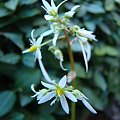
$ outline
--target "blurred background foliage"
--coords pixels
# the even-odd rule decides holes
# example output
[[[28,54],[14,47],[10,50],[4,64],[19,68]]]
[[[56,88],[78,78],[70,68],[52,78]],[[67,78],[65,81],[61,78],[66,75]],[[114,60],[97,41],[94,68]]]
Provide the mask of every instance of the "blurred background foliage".
[[[45,79],[42,76],[37,63],[34,63],[34,56],[31,54],[22,54],[22,50],[29,47],[29,40],[31,31],[34,27],[36,29],[35,34],[36,38],[43,32],[49,29],[47,21],[45,21],[44,17],[45,11],[41,7],[42,3],[41,0],[0,0],[0,120],[55,120],[62,119],[69,120],[70,116],[66,116],[62,109],[58,103],[52,107],[49,106],[49,102],[41,105],[37,105],[37,101],[29,96],[33,95],[30,88],[31,84],[34,83],[37,90],[42,88],[40,81]],[[81,6],[77,11],[73,19],[71,19],[71,24],[76,24],[89,30],[93,30],[98,40],[98,42],[91,43],[93,47],[92,52],[92,57],[89,63],[89,71],[87,75],[85,72],[85,68],[83,58],[80,47],[77,43],[72,46],[74,52],[75,62],[76,60],[75,66],[77,74],[77,88],[81,90],[88,97],[90,102],[98,112],[99,117],[101,113],[107,115],[108,119],[114,120],[120,120],[120,116],[117,114],[120,114],[120,73],[120,0],[68,0],[64,5],[60,7],[59,11],[62,12],[70,10],[75,4],[80,4]],[[47,52],[48,46],[42,48],[43,61],[46,68],[52,78],[58,80],[66,73],[59,68],[59,63],[54,57],[51,53]],[[90,112],[79,102],[77,105],[77,119],[82,118],[82,120],[89,119]],[[68,56],[67,49],[64,42],[61,42],[59,46],[61,47],[64,54],[64,64],[66,67],[70,67]],[[62,1],[55,0],[56,4],[58,4]],[[101,120],[107,120],[104,116]],[[50,39],[52,37],[47,37],[46,40]]]

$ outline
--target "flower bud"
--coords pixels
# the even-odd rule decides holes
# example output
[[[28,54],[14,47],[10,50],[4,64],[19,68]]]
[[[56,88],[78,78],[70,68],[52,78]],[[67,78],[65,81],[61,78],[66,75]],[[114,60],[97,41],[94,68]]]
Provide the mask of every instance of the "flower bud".
[[[63,60],[63,56],[62,51],[58,48],[54,46],[50,46],[48,50],[50,50],[52,54],[54,54],[57,59],[60,60],[60,67],[64,70],[66,71],[67,69],[64,68],[62,64]]]

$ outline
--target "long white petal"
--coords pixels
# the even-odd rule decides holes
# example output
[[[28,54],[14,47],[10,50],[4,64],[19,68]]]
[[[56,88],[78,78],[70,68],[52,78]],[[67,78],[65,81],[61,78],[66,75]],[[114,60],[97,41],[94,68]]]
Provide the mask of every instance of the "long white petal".
[[[58,84],[61,88],[64,88],[66,84],[67,79],[66,75],[62,77]]]
[[[65,2],[68,0],[64,0],[64,1],[60,3],[57,7],[57,9]]]
[[[44,37],[49,35],[53,33],[53,30],[49,30],[45,32],[40,35]]]
[[[83,104],[87,107],[87,109],[91,111],[92,113],[97,114],[97,113],[91,105],[84,99],[82,99]]]
[[[46,0],[42,0],[43,4],[48,11],[52,10],[51,9],[51,6],[49,4]]]
[[[43,39],[43,36],[41,36],[37,39],[36,43],[38,47],[41,43]]]
[[[42,81],[41,80],[41,84],[45,87],[49,89],[55,89],[57,88],[53,85],[46,83]]]
[[[68,114],[69,114],[69,107],[66,99],[64,95],[60,96],[60,99],[61,105],[64,111]]]
[[[53,82],[46,71],[42,62],[40,58],[38,58],[39,65],[43,75],[47,82],[52,83],[53,83]]]
[[[77,100],[75,96],[70,92],[66,91],[64,91],[66,97],[68,97],[71,101],[76,102],[77,102]]]
[[[46,102],[52,99],[56,94],[56,93],[57,92],[53,91],[46,94],[46,95],[42,97],[38,103],[39,104],[45,103]]]
[[[87,61],[89,61],[91,57],[91,47],[89,43],[87,42],[84,46],[85,50],[87,54]]]
[[[80,7],[80,5],[77,5],[75,6],[70,10],[74,12],[76,9]]]
[[[59,33],[55,33],[54,36],[53,41],[53,45],[56,46],[56,43]]]
[[[41,51],[37,48],[36,52],[35,53],[35,57],[41,59],[42,59]]]
[[[88,70],[88,66],[86,54],[84,48],[84,47],[81,41],[79,40],[78,40],[80,44],[82,51],[85,63],[86,69],[86,73]]]

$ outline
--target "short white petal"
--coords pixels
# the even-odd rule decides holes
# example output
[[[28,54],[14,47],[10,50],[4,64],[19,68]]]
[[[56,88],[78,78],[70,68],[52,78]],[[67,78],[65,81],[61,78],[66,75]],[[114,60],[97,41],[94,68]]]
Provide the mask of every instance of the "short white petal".
[[[39,104],[45,103],[46,102],[52,99],[56,94],[56,93],[57,92],[53,91],[46,94],[46,95],[42,97],[38,103]]]
[[[61,105],[64,111],[68,114],[69,114],[69,107],[66,99],[64,95],[60,96],[60,99]]]
[[[38,59],[39,65],[43,75],[47,82],[52,83],[54,83],[54,81],[52,81],[45,69],[43,64],[41,60],[42,59]]]
[[[56,99],[56,98],[50,103],[50,105],[51,107],[54,103],[55,105]]]
[[[53,85],[46,83],[42,81],[41,80],[41,84],[45,87],[49,89],[55,89],[57,88]]]
[[[71,101],[76,102],[77,102],[77,100],[75,96],[70,92],[66,91],[64,91],[66,97],[68,97]]]
[[[31,52],[29,51],[31,50],[27,49],[22,52],[23,54],[26,53]]]
[[[40,35],[44,37],[49,35],[53,33],[53,30],[49,30],[45,32]]]
[[[40,100],[42,97],[47,91],[46,89],[42,89],[42,91],[41,89],[37,96],[37,100]]]
[[[55,2],[54,4],[53,0],[51,0],[51,5],[54,10],[56,9]]]
[[[31,85],[31,90],[35,93],[39,93],[37,92],[36,92],[34,88],[34,84]]]
[[[47,21],[48,20],[54,19],[53,16],[48,15],[44,15],[44,17]]]
[[[53,45],[56,46],[56,43],[59,33],[55,33],[54,36],[53,41]]]
[[[82,99],[83,104],[88,108],[88,111],[89,109],[92,113],[96,114],[97,113],[91,105],[84,99]]]
[[[58,84],[61,88],[64,88],[66,84],[67,79],[66,75],[62,77]]]
[[[42,0],[43,4],[48,11],[52,10],[51,9],[51,6],[49,4],[46,0]]]
[[[71,10],[71,11],[75,11],[76,9],[80,7],[80,5],[78,5],[74,6]]]
[[[86,73],[88,70],[88,64],[86,54],[84,48],[84,47],[81,41],[79,39],[79,41],[82,51],[85,63],[86,69]]]

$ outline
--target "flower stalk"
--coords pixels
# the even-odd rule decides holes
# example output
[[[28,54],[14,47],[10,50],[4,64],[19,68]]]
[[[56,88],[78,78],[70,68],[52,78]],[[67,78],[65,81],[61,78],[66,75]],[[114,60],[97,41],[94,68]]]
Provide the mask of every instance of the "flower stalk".
[[[64,30],[64,36],[65,34],[67,44],[69,57],[70,61],[71,69],[73,71],[75,71],[74,63],[74,59],[72,50],[70,45],[70,41],[66,30]],[[71,113],[71,120],[75,120],[75,115],[76,111],[75,106],[76,108],[76,104],[72,102]],[[72,82],[72,85],[75,89],[76,85],[76,79],[74,78]]]

